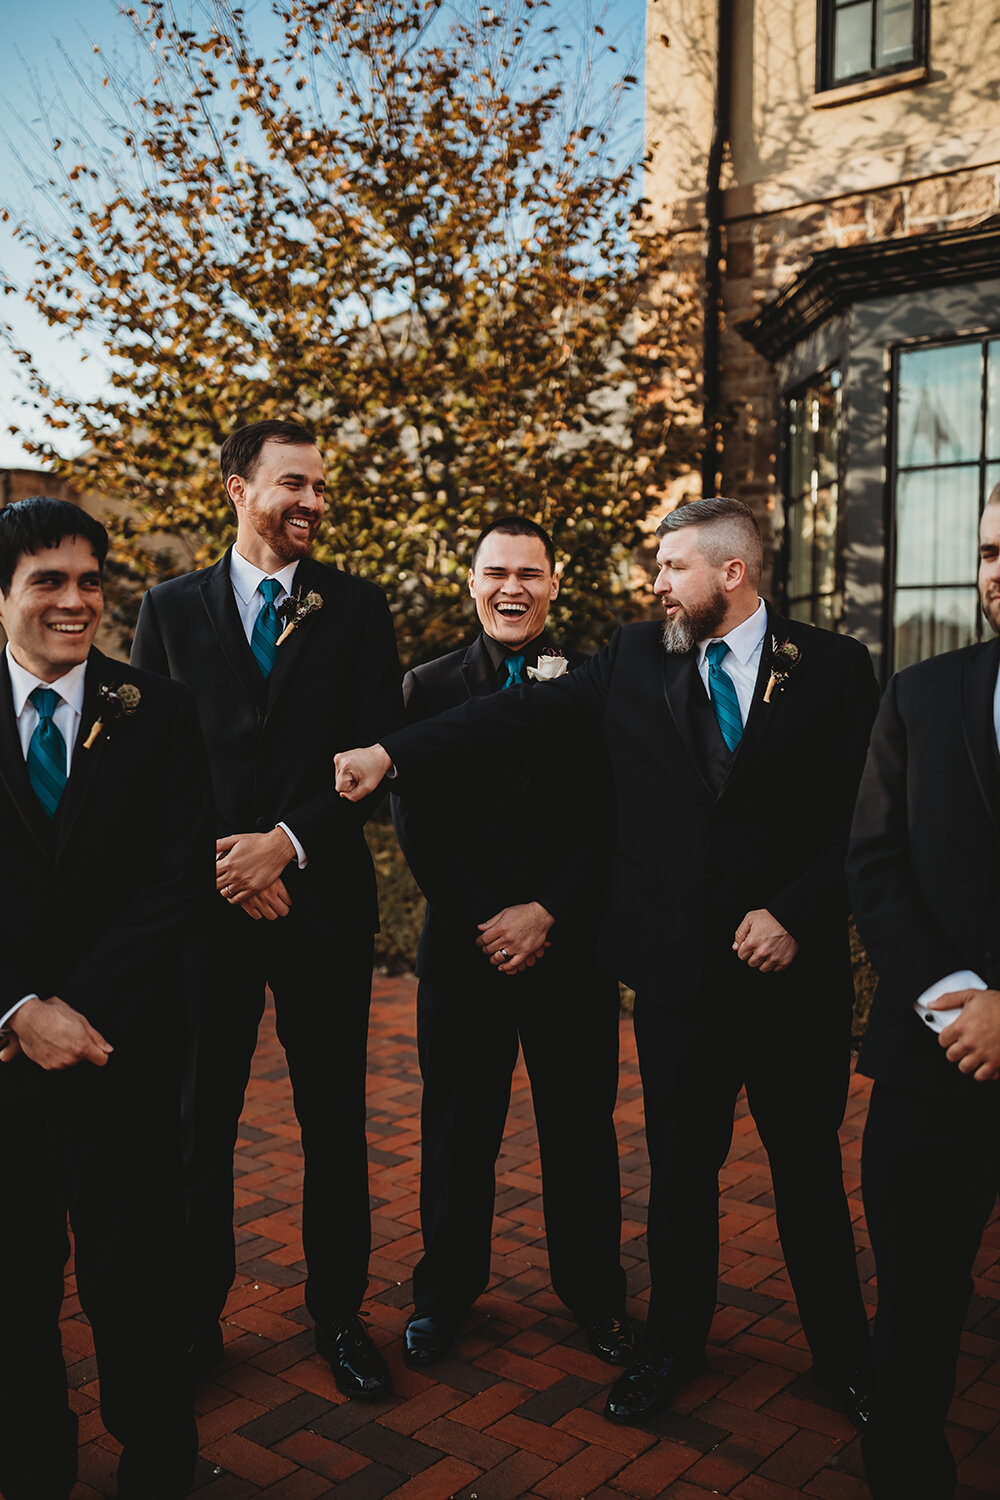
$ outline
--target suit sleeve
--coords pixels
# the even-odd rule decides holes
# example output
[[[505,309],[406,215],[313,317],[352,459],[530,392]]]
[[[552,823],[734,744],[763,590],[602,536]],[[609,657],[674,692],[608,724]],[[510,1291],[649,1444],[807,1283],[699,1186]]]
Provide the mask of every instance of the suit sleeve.
[[[391,615],[386,599],[380,590],[370,589],[367,594],[370,603],[359,630],[355,661],[357,688],[352,719],[345,721],[339,749],[378,742],[402,723],[401,672]],[[316,848],[328,848],[341,829],[358,828],[369,818],[385,794],[384,786],[355,805],[340,797],[335,788],[334,767],[331,760],[328,784],[321,792],[282,810],[280,821],[287,823],[303,846],[308,858]]]
[[[123,851],[135,849],[133,890],[130,899],[121,905],[61,988],[60,997],[102,1030],[109,1016],[142,996],[158,966],[174,960],[179,946],[186,942],[214,895],[214,827],[208,763],[192,694],[177,689],[148,771],[156,786],[158,817],[153,827],[130,843],[125,828],[108,832],[123,839]]]
[[[142,599],[130,656],[131,665],[165,676],[170,676],[167,653],[160,631],[151,594],[147,592]]]
[[[812,856],[789,883],[772,899],[771,913],[791,935],[801,941],[815,925],[837,909],[847,915],[844,869],[850,826],[873,721],[878,703],[878,686],[867,649],[852,640],[852,663],[844,678],[844,684],[837,711],[837,753],[829,759],[837,769],[837,783],[822,791],[833,802],[825,834],[818,839]],[[776,810],[775,816],[797,816],[797,809]]]
[[[856,921],[862,938],[880,978],[880,995],[893,997],[900,1010],[908,1010],[915,999],[940,978],[966,967],[967,962],[944,934],[916,884],[910,850],[907,786],[909,759],[908,735],[897,697],[898,678],[892,678],[877,717],[861,784],[850,839],[847,872]]]

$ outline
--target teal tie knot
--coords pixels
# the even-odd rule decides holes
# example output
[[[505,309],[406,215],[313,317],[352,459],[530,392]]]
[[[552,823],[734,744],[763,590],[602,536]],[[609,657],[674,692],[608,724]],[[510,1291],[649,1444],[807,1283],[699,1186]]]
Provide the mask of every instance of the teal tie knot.
[[[275,578],[264,578],[257,588],[264,601],[253,627],[250,644],[253,654],[264,677],[268,678],[273,667],[280,630],[280,625],[274,601],[282,590],[281,582]]]
[[[708,683],[710,696],[721,733],[729,751],[734,752],[740,741],[744,729],[737,693],[731,678],[722,668],[721,663],[730,649],[725,641],[712,641],[706,649],[706,659],[709,665]]]
[[[523,673],[526,657],[522,654],[510,654],[505,659],[508,675],[506,681],[502,684],[502,689],[506,689],[512,686],[524,683]]]
[[[66,744],[53,718],[61,697],[54,689],[36,687],[28,697],[37,711],[38,721],[32,734],[27,753],[27,769],[32,787],[46,815],[51,819],[57,811],[67,779],[66,760]]]

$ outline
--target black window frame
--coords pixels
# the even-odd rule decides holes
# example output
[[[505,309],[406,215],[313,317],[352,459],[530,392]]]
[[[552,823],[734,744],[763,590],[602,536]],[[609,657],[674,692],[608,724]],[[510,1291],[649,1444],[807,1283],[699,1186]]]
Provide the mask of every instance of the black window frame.
[[[866,81],[886,77],[915,68],[927,66],[928,52],[930,0],[913,0],[914,16],[913,48],[912,56],[902,61],[878,67],[874,65],[878,11],[884,0],[873,0],[869,57],[873,64],[869,69],[838,78],[833,75],[834,57],[834,27],[838,8],[837,0],[817,0],[816,91],[820,93]]]

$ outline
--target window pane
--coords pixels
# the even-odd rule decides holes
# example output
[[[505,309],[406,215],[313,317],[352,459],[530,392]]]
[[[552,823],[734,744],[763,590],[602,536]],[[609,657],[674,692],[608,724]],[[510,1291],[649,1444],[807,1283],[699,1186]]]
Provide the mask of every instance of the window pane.
[[[883,0],[878,9],[876,60],[876,67],[898,65],[912,59],[914,55],[914,0]]]
[[[897,486],[896,507],[896,585],[960,583],[974,579],[977,565],[978,523],[978,467],[970,465],[959,469],[920,471],[900,475]]]
[[[864,0],[860,3],[838,10],[834,20],[834,82],[868,72],[871,68],[872,17],[872,0]]]
[[[987,459],[1000,459],[1000,339],[990,341],[987,347],[987,438],[986,455]]]
[[[788,609],[788,616],[791,620],[812,624],[813,620],[813,605],[811,600],[807,599],[790,603]]]
[[[834,631],[837,623],[836,613],[837,597],[833,594],[821,596],[817,599],[813,623],[822,628]]]
[[[897,593],[895,604],[895,638],[894,665],[897,670],[931,656],[972,643],[976,640],[978,613],[978,595],[975,589],[929,590],[903,590]]]
[[[817,491],[814,525],[816,545],[815,549],[816,567],[814,586],[817,592],[830,593],[835,589],[836,580],[837,487],[833,485]]]
[[[808,396],[791,399],[789,406],[789,482],[790,498],[797,499],[810,491],[812,463],[812,437],[809,429],[808,412],[810,403]]]
[[[789,535],[789,568],[788,591],[791,598],[812,593],[812,547],[814,527],[814,511],[811,499],[805,499],[789,507],[788,517]]]
[[[979,457],[982,353],[978,342],[941,348],[904,352],[899,359],[899,381],[897,463],[899,467],[947,463],[974,460]]]

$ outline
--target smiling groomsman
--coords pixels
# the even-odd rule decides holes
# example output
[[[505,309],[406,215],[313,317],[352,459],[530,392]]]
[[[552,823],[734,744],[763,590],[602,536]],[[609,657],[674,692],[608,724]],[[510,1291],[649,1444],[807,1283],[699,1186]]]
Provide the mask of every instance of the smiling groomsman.
[[[513,757],[505,744],[426,788],[394,800],[394,817],[402,848],[428,902],[418,956],[417,1039],[423,1080],[421,1206],[424,1253],[414,1272],[415,1313],[406,1330],[405,1362],[418,1367],[431,1364],[451,1348],[460,1320],[489,1281],[496,1170],[519,1047],[529,1074],[540,1148],[547,1247],[553,1288],[585,1330],[592,1351],[612,1363],[626,1362],[634,1351],[634,1332],[624,1313],[625,1279],[619,1256],[621,1215],[617,1145],[613,1120],[618,1068],[618,986],[593,961],[592,940],[610,855],[613,811],[606,764],[595,735],[534,745],[529,758]],[[411,671],[404,682],[407,718],[414,723],[461,703],[577,667],[586,658],[556,648],[545,625],[560,586],[549,534],[530,519],[511,515],[485,528],[473,551],[468,583],[483,631],[468,645]]]
[[[236,541],[214,567],[158,585],[142,601],[132,660],[185,683],[195,692],[212,768],[217,826],[217,901],[202,989],[193,1101],[193,1175],[189,1207],[190,1306],[193,1367],[203,1372],[223,1358],[220,1318],[235,1275],[233,1151],[267,986],[273,991],[278,1034],[286,1053],[304,1150],[302,1234],[307,1268],[305,1302],[316,1323],[317,1348],[329,1360],[338,1387],[351,1397],[376,1398],[389,1391],[389,1373],[358,1314],[367,1284],[370,1230],[365,1123],[366,1046],[377,908],[374,871],[362,828],[372,802],[351,809],[333,791],[333,753],[367,731],[377,734],[400,722],[399,662],[386,600],[375,586],[310,558],[326,506],[323,463],[312,432],[292,422],[261,421],[239,429],[221,447],[222,480],[236,516]]]
[[[186,936],[212,897],[211,820],[208,769],[193,702],[183,688],[105,658],[92,644],[103,610],[101,573],[109,542],[104,527],[72,504],[37,496],[0,510],[0,619],[8,640],[0,659],[0,893],[5,928],[0,960],[0,1123],[4,1229],[0,1237],[0,1491],[7,1500],[67,1500],[75,1482],[77,1420],[70,1408],[58,1327],[70,1220],[74,1234],[77,1293],[93,1330],[103,1421],[122,1446],[117,1478],[120,1500],[174,1500],[189,1493],[197,1437],[181,1333],[181,1301],[171,1269],[181,1254],[182,1215],[179,1098],[184,1026],[182,955]]]

